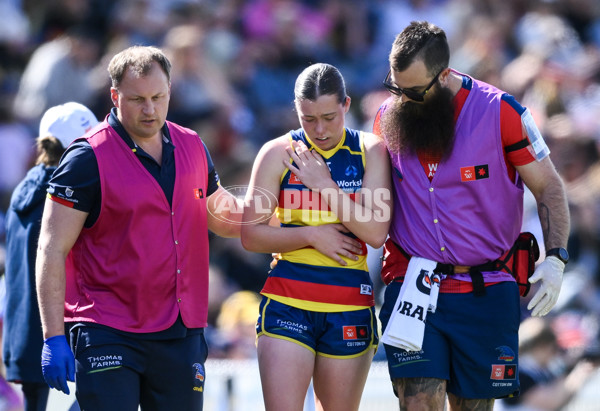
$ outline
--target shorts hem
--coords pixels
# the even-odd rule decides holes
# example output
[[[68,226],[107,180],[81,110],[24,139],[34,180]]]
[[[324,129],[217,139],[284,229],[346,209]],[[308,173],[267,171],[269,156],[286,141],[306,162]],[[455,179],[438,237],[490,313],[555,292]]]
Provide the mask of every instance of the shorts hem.
[[[317,352],[311,347],[301,342],[290,337],[273,334],[269,332],[265,331],[262,331],[257,334],[257,339],[264,335],[268,337],[275,338],[292,342],[301,346],[312,352],[313,354],[317,355]]]
[[[362,356],[366,354],[372,349],[375,351],[374,354],[376,353],[377,349],[377,347],[373,345],[371,345],[364,350],[358,353],[346,355],[337,355],[320,352],[316,352],[317,355],[328,358],[347,359],[356,358]]]

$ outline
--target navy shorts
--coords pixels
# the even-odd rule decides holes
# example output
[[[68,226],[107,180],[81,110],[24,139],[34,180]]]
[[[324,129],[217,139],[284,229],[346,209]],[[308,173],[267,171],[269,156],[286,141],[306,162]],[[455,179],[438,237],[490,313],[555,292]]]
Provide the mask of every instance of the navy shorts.
[[[366,353],[370,349],[376,349],[378,342],[377,322],[374,307],[353,311],[335,312],[331,313],[310,311],[293,307],[271,299],[267,297],[263,297],[256,329],[258,337],[262,335],[291,341],[300,345],[319,355],[337,358],[348,358],[357,357]]]
[[[144,410],[202,410],[205,374],[204,363],[207,357],[207,345],[203,333],[194,333],[183,338],[159,340],[152,340],[132,338],[109,329],[84,326],[71,329],[71,342],[76,362],[76,397],[82,409],[86,410],[137,411],[140,404]]]
[[[516,282],[503,282],[486,287],[486,295],[478,298],[472,293],[439,293],[436,313],[427,313],[424,339],[421,351],[410,352],[384,344],[391,378],[422,377],[436,378],[448,380],[447,391],[459,397],[469,399],[483,398],[487,399],[507,397],[519,391],[518,368],[518,332],[520,321],[519,291]],[[401,286],[401,282],[392,282],[385,290],[384,303],[380,311],[380,319],[385,330]]]

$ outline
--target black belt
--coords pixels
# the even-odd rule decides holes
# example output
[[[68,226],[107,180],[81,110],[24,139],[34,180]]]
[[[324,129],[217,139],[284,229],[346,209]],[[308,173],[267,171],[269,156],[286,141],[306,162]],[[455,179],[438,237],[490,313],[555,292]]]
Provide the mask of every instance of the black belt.
[[[497,260],[475,266],[455,266],[451,264],[437,263],[434,273],[449,275],[453,275],[459,273],[468,273],[471,278],[473,286],[473,292],[475,296],[482,296],[486,294],[483,276],[482,272],[501,271],[512,272],[507,266],[503,260],[497,258]],[[392,242],[408,261],[411,257],[406,251],[392,240]]]

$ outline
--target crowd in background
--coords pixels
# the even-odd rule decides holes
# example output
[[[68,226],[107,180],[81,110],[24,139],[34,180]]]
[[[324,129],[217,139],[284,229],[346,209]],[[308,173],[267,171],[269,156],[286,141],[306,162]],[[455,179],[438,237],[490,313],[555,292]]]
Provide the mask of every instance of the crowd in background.
[[[451,67],[506,90],[530,110],[552,152],[551,157],[566,184],[571,211],[572,229],[568,248],[571,255],[558,304],[544,321],[556,335],[551,374],[565,377],[584,358],[600,362],[600,2],[594,0],[137,0],[0,0],[0,241],[0,273],[3,269],[3,215],[12,191],[32,165],[39,121],[46,108],[72,100],[87,105],[102,120],[112,106],[109,93],[108,58],[133,43],[162,47],[173,63],[171,104],[168,119],[196,130],[208,146],[224,186],[247,185],[253,159],[263,143],[298,126],[292,94],[295,77],[310,64],[323,61],[337,66],[344,75],[352,102],[346,125],[370,131],[377,108],[389,93],[381,86],[389,67],[387,57],[395,35],[412,20],[428,20],[443,28],[450,38]],[[253,332],[258,306],[256,295],[265,280],[271,256],[246,252],[238,240],[211,238],[211,266],[210,355],[216,358],[245,358],[254,355]],[[373,278],[378,281],[377,259],[372,259]]]

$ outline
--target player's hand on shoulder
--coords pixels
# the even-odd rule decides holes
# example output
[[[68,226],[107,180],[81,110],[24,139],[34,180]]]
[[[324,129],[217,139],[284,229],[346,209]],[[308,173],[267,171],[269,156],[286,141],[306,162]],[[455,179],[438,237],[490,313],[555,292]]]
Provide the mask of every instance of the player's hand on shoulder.
[[[338,189],[338,187],[331,178],[331,173],[327,164],[321,155],[314,150],[309,150],[305,144],[299,141],[293,141],[291,146],[286,147],[286,151],[289,157],[293,160],[293,165],[289,160],[284,162],[285,166],[293,172],[304,185],[312,190],[319,191],[328,188]]]

